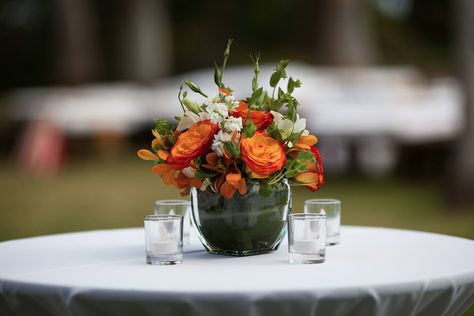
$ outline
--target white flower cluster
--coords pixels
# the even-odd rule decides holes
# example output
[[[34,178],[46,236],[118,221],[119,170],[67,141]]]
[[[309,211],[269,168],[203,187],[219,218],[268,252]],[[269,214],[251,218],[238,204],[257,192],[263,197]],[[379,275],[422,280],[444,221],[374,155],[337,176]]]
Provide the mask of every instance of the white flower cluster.
[[[206,105],[206,112],[207,112],[212,123],[216,124],[222,122],[228,115],[228,108],[226,104],[220,103],[211,103]]]
[[[212,123],[216,123],[221,122],[228,117],[228,111],[233,110],[238,107],[239,103],[233,96],[229,96],[220,92],[219,95],[215,95],[206,102],[206,111],[209,115],[209,117]]]
[[[221,126],[222,128],[214,137],[212,145],[212,150],[219,156],[224,156],[224,142],[229,142],[232,140],[232,136],[235,132],[236,134],[234,141],[238,141],[240,137],[240,133],[239,133],[242,129],[243,125],[242,124],[242,118],[236,118],[232,116],[225,118]]]
[[[199,121],[208,120],[215,124],[218,124],[221,130],[214,137],[212,145],[212,150],[219,156],[223,156],[224,150],[224,142],[231,142],[233,133],[236,133],[234,141],[238,141],[240,137],[240,133],[243,127],[242,118],[238,117],[229,116],[229,110],[233,110],[238,107],[239,103],[233,96],[229,96],[223,93],[219,93],[208,100],[205,104],[205,112],[201,112],[197,114],[187,110],[183,115],[177,127],[177,131],[183,131],[191,127]]]

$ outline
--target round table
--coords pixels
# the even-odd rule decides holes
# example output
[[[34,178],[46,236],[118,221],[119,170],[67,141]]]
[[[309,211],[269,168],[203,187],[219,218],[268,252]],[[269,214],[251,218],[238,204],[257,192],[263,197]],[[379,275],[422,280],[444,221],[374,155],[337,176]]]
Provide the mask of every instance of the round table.
[[[275,253],[249,257],[225,257],[206,253],[195,236],[185,251],[183,264],[171,266],[153,266],[145,264],[144,233],[142,228],[95,231],[46,236],[4,242],[0,243],[0,315],[226,315],[411,315],[459,315],[474,303],[474,241],[445,235],[394,229],[343,226],[341,244],[327,248],[326,262],[322,264],[304,265],[289,264],[286,240]]]

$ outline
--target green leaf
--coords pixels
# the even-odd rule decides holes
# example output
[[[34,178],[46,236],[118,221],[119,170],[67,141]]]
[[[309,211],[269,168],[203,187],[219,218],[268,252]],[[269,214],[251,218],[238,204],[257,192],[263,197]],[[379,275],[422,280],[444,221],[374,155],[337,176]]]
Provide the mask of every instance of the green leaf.
[[[291,76],[288,81],[287,89],[287,93],[291,94],[292,92],[293,94],[294,89],[297,88],[301,87],[301,81],[297,79],[296,82]]]
[[[253,106],[257,106],[261,105],[264,99],[263,87],[260,87],[260,88],[254,91],[249,101],[249,108]]]
[[[270,86],[274,88],[277,85],[281,78],[281,74],[279,72],[275,72],[271,75],[270,82]]]
[[[155,122],[155,129],[157,133],[163,136],[165,136],[171,134],[173,130],[173,126],[167,121],[164,119],[156,119]]]
[[[295,159],[305,161],[315,161],[314,154],[310,151],[306,150],[304,151],[300,151],[296,157]]]
[[[257,127],[252,121],[247,119],[247,122],[242,132],[242,135],[247,138],[249,138],[253,137],[256,131],[257,131]]]
[[[274,122],[272,122],[267,129],[267,131],[271,137],[275,139],[282,140],[282,137],[280,132],[277,126]]]
[[[264,197],[269,197],[273,192],[273,187],[267,184],[261,183],[259,187],[259,194]]]
[[[291,178],[295,176],[300,173],[307,171],[307,165],[297,160],[293,160],[290,164],[287,169],[286,176],[287,178]]]
[[[271,75],[270,82],[270,86],[274,88],[275,88],[280,80],[286,78],[286,68],[289,62],[289,60],[281,60],[277,66],[276,67],[275,72]]]
[[[207,97],[207,95],[202,92],[200,87],[195,83],[189,80],[185,80],[185,84],[194,92],[203,95],[201,96]]]
[[[237,158],[240,158],[241,154],[237,144],[233,142],[224,142],[224,147],[226,151],[227,151],[233,156]]]
[[[201,170],[197,170],[194,175],[194,177],[202,179],[209,178],[211,178],[217,175],[217,173],[208,173]]]
[[[278,100],[282,100],[283,101],[285,100],[285,96],[286,96],[284,92],[281,88],[278,88]]]

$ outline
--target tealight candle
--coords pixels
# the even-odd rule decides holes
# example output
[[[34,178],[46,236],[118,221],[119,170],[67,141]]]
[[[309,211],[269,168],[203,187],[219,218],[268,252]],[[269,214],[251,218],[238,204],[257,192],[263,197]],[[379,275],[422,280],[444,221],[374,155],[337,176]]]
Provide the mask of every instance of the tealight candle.
[[[159,214],[157,215],[147,215],[144,220],[145,230],[145,238],[146,262],[149,264],[167,265],[181,263],[183,254],[182,249],[182,237],[183,217],[179,215],[171,215]]]
[[[315,214],[302,213],[298,214],[290,214],[288,217],[288,235],[289,259],[290,263],[305,263],[303,264],[321,263],[325,261],[326,231],[326,216],[321,214]]]
[[[174,240],[153,240],[150,245],[149,249],[152,253],[159,254],[174,254],[178,252],[178,245],[176,241]]]
[[[293,251],[300,253],[317,253],[320,249],[321,248],[319,244],[318,240],[312,239],[302,239],[300,240],[294,240],[293,243]]]

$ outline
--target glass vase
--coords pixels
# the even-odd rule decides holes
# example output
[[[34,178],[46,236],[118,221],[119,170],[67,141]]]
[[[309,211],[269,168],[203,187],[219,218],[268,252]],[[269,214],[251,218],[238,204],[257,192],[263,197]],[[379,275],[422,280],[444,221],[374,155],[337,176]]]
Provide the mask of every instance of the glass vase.
[[[248,192],[244,195],[240,195],[238,191],[229,199],[225,199],[221,194],[192,188],[191,194],[192,219],[202,243],[209,253],[236,256],[245,256],[261,254],[277,250],[285,235],[287,224],[287,215],[290,211],[291,197],[291,191],[287,181],[283,179],[273,190],[269,196],[262,196],[259,192],[259,184],[247,184]]]

